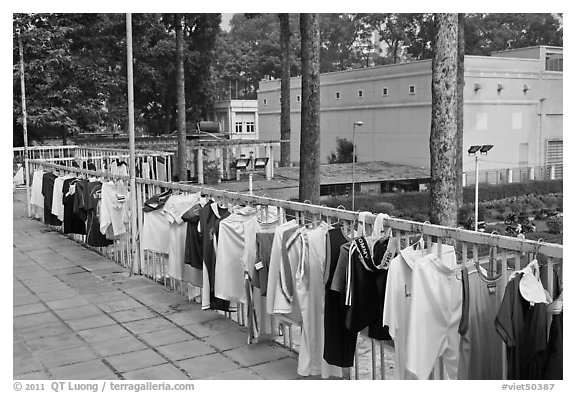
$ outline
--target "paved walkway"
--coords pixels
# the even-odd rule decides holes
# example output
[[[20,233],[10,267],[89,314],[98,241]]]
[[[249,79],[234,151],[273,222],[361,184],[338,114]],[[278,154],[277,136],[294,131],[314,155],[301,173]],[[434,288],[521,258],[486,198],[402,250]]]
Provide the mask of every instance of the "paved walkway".
[[[17,190],[14,197],[13,212],[13,375],[15,379],[109,379],[143,380],[230,379],[297,379],[297,359],[294,353],[273,342],[246,345],[247,334],[244,328],[215,312],[201,310],[198,304],[189,302],[182,296],[142,276],[130,276],[124,268],[58,233],[50,231],[40,222],[25,217],[25,192]]]

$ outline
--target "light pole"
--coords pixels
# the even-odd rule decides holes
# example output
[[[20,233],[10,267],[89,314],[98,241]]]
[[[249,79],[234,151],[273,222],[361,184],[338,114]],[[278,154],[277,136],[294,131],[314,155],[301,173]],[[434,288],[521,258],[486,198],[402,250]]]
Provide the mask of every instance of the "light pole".
[[[352,168],[352,210],[355,210],[355,163],[356,159],[355,150],[355,130],[356,126],[362,126],[364,122],[360,121],[355,121],[353,124],[353,128],[352,139],[353,147]]]
[[[478,232],[478,187],[479,183],[478,179],[479,175],[479,158],[478,153],[482,154],[486,154],[494,145],[483,145],[481,146],[477,145],[473,145],[469,147],[468,152],[469,155],[475,155],[475,219],[474,230]]]

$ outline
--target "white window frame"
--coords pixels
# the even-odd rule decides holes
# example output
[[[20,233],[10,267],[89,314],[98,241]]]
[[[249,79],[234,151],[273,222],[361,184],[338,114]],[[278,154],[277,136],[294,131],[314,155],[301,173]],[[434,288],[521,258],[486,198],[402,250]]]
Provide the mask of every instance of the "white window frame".
[[[409,85],[409,87],[408,91],[410,95],[415,95],[416,89],[415,90],[415,85]]]
[[[296,96],[296,101],[299,102],[301,102],[301,96],[299,95]]]
[[[246,127],[246,133],[254,133],[255,131],[255,122],[251,121],[252,122],[245,122]]]
[[[235,124],[235,133],[243,133],[243,122],[240,122],[236,121]]]
[[[266,106],[267,106],[267,100],[265,97],[263,100],[263,105]]]
[[[341,98],[341,94],[338,90],[336,93],[335,91],[335,99],[340,100]]]
[[[357,95],[358,93],[358,98],[362,99],[363,97],[363,90],[358,90]]]
[[[388,95],[388,87],[383,87],[382,90],[382,95],[383,97],[387,97]]]

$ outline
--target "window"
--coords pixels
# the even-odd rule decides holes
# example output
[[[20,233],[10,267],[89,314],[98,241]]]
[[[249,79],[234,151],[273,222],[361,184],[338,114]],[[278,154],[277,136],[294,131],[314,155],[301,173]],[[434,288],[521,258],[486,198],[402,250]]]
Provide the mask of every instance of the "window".
[[[410,85],[409,88],[409,94],[413,95],[414,93],[415,95],[415,85]]]
[[[382,89],[382,96],[388,96],[388,88],[386,87]]]
[[[266,106],[267,106],[267,99],[263,99],[263,105]]]
[[[358,96],[359,98],[363,98],[363,90],[358,90]]]
[[[254,126],[254,122],[246,122],[246,132],[249,133],[254,133],[255,131]]]
[[[301,102],[301,96],[299,95],[296,96],[296,101],[299,102]]]
[[[561,53],[547,53],[546,55],[545,68],[546,71],[555,71],[562,72],[563,70],[563,54]]]
[[[340,99],[340,92],[336,92],[335,94],[335,98],[338,99]]]
[[[242,133],[242,124],[244,123],[240,122],[236,122],[235,125],[235,132],[238,133]]]

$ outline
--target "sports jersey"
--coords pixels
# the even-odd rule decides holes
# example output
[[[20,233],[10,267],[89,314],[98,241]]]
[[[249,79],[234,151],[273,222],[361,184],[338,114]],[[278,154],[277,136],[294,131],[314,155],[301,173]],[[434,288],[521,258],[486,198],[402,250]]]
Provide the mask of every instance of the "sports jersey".
[[[110,181],[102,184],[101,195],[100,218],[100,233],[105,234],[110,239],[117,238],[127,233],[127,225],[129,221],[128,211],[129,197],[128,187],[122,181],[117,184]]]
[[[98,181],[93,182],[89,182],[84,189],[84,200],[87,213],[87,234],[86,241],[88,245],[98,247],[104,247],[113,244],[113,241],[107,239],[105,235],[100,232],[99,214],[101,201],[101,193],[102,183]]]
[[[462,314],[462,282],[453,246],[443,245],[441,257],[436,254],[434,248],[425,256],[416,260],[412,274],[412,302],[409,317],[407,343],[406,369],[421,379],[428,379],[438,358],[442,356],[444,362],[445,376],[449,379],[457,379],[458,371],[460,336],[458,329]]]
[[[63,195],[63,204],[64,208],[63,215],[63,233],[86,234],[86,229],[84,220],[80,216],[80,215],[74,212],[74,197],[76,190],[76,184],[80,184],[78,180],[73,178],[64,179],[62,191]],[[72,186],[74,194],[70,194]]]
[[[230,215],[228,209],[219,207],[217,203],[213,202],[209,202],[199,212],[200,231],[203,239],[202,250],[203,267],[202,306],[203,309],[213,309],[225,311],[229,311],[230,307],[230,302],[219,298],[214,295],[215,269],[217,253],[219,226],[220,221]]]
[[[61,176],[56,178],[54,182],[53,194],[52,201],[52,208],[51,210],[52,214],[56,216],[58,220],[63,221],[64,219],[63,191],[63,186],[64,180],[71,178],[70,174],[65,176]]]
[[[164,214],[163,218],[169,222],[168,263],[168,276],[181,281],[183,277],[183,269],[186,243],[187,225],[181,217],[184,213],[199,203],[201,198],[198,192],[193,194],[171,195],[166,201],[162,210]]]
[[[182,219],[186,222],[186,235],[185,246],[184,263],[197,270],[202,271],[203,267],[202,250],[203,240],[202,233],[199,232],[199,219],[200,221],[199,212],[203,205],[197,204],[191,208],[185,213],[182,215]]]
[[[239,300],[246,304],[246,297],[244,270],[241,259],[242,254],[244,250],[244,224],[251,219],[257,220],[258,209],[247,207],[237,211],[220,221],[218,245],[215,268],[214,292],[215,296],[225,300]]]
[[[512,278],[507,284],[502,302],[495,321],[497,331],[506,344],[507,348],[507,379],[542,379],[542,371],[544,366],[547,341],[547,320],[545,303],[536,303],[532,306],[520,293],[520,283],[524,272]]]
[[[147,250],[155,252],[169,254],[170,247],[170,223],[163,210],[159,209],[143,213],[143,225],[141,233],[141,243],[143,250]]]
[[[43,203],[44,213],[44,220],[45,224],[58,226],[63,223],[52,213],[52,208],[54,189],[54,184],[57,177],[53,172],[48,172],[43,174],[42,181],[42,194],[44,199]]]
[[[412,270],[415,264],[416,260],[423,256],[423,250],[414,250],[411,246],[400,251],[399,255],[392,259],[389,266],[388,273],[383,312],[383,324],[389,327],[389,334],[394,341],[395,353],[395,375],[397,379],[413,379],[416,378],[407,371],[406,366],[407,348],[408,344],[407,340],[409,323],[409,318],[412,301]]]
[[[43,215],[44,198],[42,194],[42,186],[44,171],[38,170],[34,172],[32,182],[31,195],[30,200],[32,212],[36,218],[41,219]]]
[[[542,379],[551,380],[563,380],[563,312],[552,316],[552,322],[550,328],[549,338],[546,349],[544,366]]]
[[[493,380],[502,378],[502,345],[501,340],[496,330],[491,328],[496,317],[505,288],[506,283],[503,279],[487,282],[481,277],[476,268],[464,269],[463,283],[464,287],[463,312],[461,326],[465,324],[465,331],[461,332],[460,355],[458,370],[458,379],[463,380],[467,379],[476,380]]]
[[[303,244],[301,257],[294,275],[295,291],[302,316],[302,330],[297,373],[303,376],[313,375],[321,375],[325,378],[332,376],[340,377],[342,373],[340,368],[328,365],[323,359],[324,341],[324,297],[323,272],[326,256],[326,240],[327,226],[322,225],[312,230],[302,232],[301,237]]]
[[[345,309],[342,307],[344,294],[331,289],[334,276],[341,251],[341,247],[351,240],[343,233],[341,227],[329,229],[327,236],[327,248],[325,280],[324,338],[325,344],[324,346],[323,357],[329,364],[341,367],[351,367],[353,366],[357,335],[348,331],[345,326]]]

